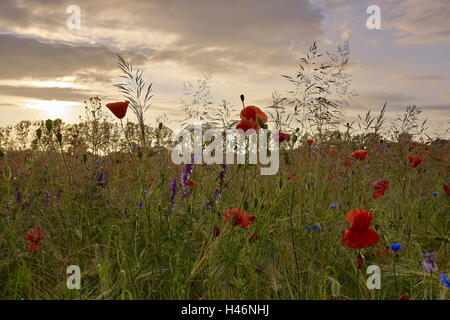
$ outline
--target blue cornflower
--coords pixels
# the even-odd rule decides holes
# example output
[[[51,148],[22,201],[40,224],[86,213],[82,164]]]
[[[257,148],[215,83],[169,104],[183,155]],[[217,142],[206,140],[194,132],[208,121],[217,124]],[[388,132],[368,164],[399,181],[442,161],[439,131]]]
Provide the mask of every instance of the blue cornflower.
[[[337,208],[336,207],[336,204],[333,203],[329,206],[333,209]]]
[[[432,193],[435,198],[438,194],[438,191],[437,193],[436,191]]]
[[[402,247],[403,246],[399,243],[395,243],[391,245],[391,249],[394,251],[397,251],[401,249]]]
[[[320,231],[319,230],[320,228],[318,224],[315,224],[312,230],[312,232]],[[307,228],[307,232],[311,232],[311,225],[308,225]]]
[[[138,207],[139,210],[142,210],[143,208],[143,203],[141,202],[139,202]]]
[[[148,193],[148,192],[145,188],[144,193],[146,196]]]
[[[443,273],[440,275],[442,280],[445,287],[450,288],[450,282],[446,277],[444,273]]]

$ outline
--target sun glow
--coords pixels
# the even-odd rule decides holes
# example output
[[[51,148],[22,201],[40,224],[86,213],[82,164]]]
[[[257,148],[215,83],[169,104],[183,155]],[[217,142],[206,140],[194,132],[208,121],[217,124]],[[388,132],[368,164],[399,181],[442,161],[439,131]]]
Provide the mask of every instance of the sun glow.
[[[68,112],[68,107],[77,105],[80,103],[70,101],[48,100],[28,100],[26,106],[27,108],[31,109],[35,109],[43,111],[47,116],[54,117],[63,117]]]

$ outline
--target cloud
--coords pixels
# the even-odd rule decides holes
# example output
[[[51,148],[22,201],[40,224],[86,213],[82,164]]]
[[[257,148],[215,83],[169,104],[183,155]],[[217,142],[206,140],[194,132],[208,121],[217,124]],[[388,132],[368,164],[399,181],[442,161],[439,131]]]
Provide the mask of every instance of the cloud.
[[[101,78],[97,75],[117,69],[117,56],[114,52],[102,46],[90,45],[75,45],[67,43],[53,42],[48,42],[41,39],[22,37],[10,34],[0,34],[0,53],[8,59],[0,59],[0,79],[16,79],[27,78],[46,79],[50,78],[70,76],[74,74],[80,77],[97,74],[96,79]],[[142,62],[147,59],[142,55],[125,53],[135,61]]]
[[[6,4],[0,13],[0,28],[15,32],[28,34],[55,41],[65,40],[77,43],[100,45],[112,50],[126,47],[147,56],[152,56],[153,62],[170,61],[189,66],[198,71],[206,71],[227,72],[244,64],[248,66],[274,66],[295,62],[296,53],[289,50],[292,40],[300,40],[305,42],[305,46],[321,36],[322,32],[320,24],[323,17],[319,10],[307,1],[287,0],[274,2],[273,0],[199,0],[195,1],[173,0],[169,2],[165,0],[114,2],[113,6],[107,1],[76,1],[81,10],[81,30],[69,31],[65,24],[68,16],[65,12],[68,3],[55,1],[47,2],[31,1],[24,6],[21,1],[6,0]],[[93,63],[97,53],[93,47],[83,54],[81,49],[72,51]],[[105,67],[111,62],[108,52],[104,62],[95,61]],[[54,49],[60,52],[65,50],[61,48]],[[103,49],[97,48],[98,54]]]
[[[397,75],[393,75],[393,79],[399,81],[410,82],[414,82],[433,81],[440,81],[444,80],[444,78],[440,76],[430,75],[413,75],[403,74],[399,74]]]
[[[404,0],[398,4],[393,12],[390,22],[394,28],[398,30],[400,38],[398,42],[403,44],[420,43],[447,41],[450,39],[450,8],[448,0],[435,0],[431,1],[415,0]]]
[[[70,88],[48,87],[40,87],[18,86],[10,86],[0,85],[0,92],[2,96],[10,96],[26,98],[35,99],[45,100],[78,101],[83,101],[89,99],[89,97],[97,95],[96,93],[91,91]]]

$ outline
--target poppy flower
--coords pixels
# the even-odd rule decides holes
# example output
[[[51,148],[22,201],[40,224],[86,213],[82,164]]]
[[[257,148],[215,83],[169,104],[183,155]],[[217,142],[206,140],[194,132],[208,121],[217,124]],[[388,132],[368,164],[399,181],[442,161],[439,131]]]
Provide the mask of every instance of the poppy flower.
[[[364,150],[357,150],[353,152],[352,151],[351,156],[359,161],[361,161],[365,160],[368,156],[368,151]]]
[[[374,182],[374,191],[373,196],[375,200],[377,200],[382,197],[387,189],[389,189],[389,181],[387,180],[378,180]]]
[[[421,158],[416,156],[408,156],[410,166],[414,168],[418,167],[422,162],[424,159]]]
[[[314,144],[314,140],[312,139],[308,139],[306,142],[308,146],[312,146],[310,145]]]
[[[362,256],[360,255],[359,254],[357,259],[358,269],[362,269],[364,264],[364,260]]]
[[[25,237],[26,239],[30,241],[30,245],[28,246],[28,250],[33,251],[39,250],[40,242],[44,238],[42,234],[39,226],[35,226],[37,227],[31,228],[29,229]]]
[[[407,295],[404,295],[400,296],[399,300],[410,300],[410,297]]]
[[[413,150],[415,147],[415,143],[412,143],[410,147],[410,150]]]
[[[257,107],[253,106],[248,106],[242,110],[240,114],[241,121],[239,123],[236,128],[244,131],[244,133],[248,131],[246,130],[253,129],[257,132],[261,127],[259,124],[257,117],[261,118],[262,122],[265,123],[268,121],[268,116]]]
[[[288,134],[286,134],[281,131],[280,131],[275,135],[274,139],[280,143],[282,143],[284,141],[290,141],[290,137],[292,137]]]
[[[290,173],[287,178],[288,181],[293,180],[295,179],[296,175],[294,173]]]
[[[447,185],[443,185],[443,189],[447,195],[450,195],[450,187]]]
[[[118,102],[106,104],[106,107],[119,119],[121,119],[125,117],[129,103],[129,101],[124,101],[126,102]]]
[[[263,272],[264,271],[264,267],[260,266],[261,267],[257,267],[255,270],[255,273],[259,274]]]
[[[247,213],[237,208],[231,208],[233,209],[225,210],[223,219],[225,223],[228,223],[228,219],[231,215],[232,219],[232,225],[235,226],[240,225],[243,229],[247,229],[254,222],[255,218],[256,217],[252,215],[248,217],[247,218]]]
[[[220,230],[218,226],[216,225],[214,225],[213,229],[213,233],[216,237],[220,235]]]
[[[372,246],[376,244],[380,241],[380,237],[377,232],[370,228],[371,222],[373,218],[371,211],[359,209],[355,209],[349,211],[346,217],[347,221],[353,225],[350,228],[346,230],[342,238],[341,243],[346,245],[350,248],[355,249],[359,249],[366,248]]]
[[[351,163],[349,158],[343,158],[342,161],[342,165],[345,169],[346,168],[350,167]]]
[[[251,237],[248,239],[248,243],[251,244],[259,239],[259,236],[255,233],[257,232],[253,233]]]
[[[193,187],[195,185],[195,181],[193,179],[189,179],[187,180],[187,184],[189,187]]]
[[[328,150],[328,154],[331,155],[335,154],[336,152],[337,151],[333,148],[331,148]]]

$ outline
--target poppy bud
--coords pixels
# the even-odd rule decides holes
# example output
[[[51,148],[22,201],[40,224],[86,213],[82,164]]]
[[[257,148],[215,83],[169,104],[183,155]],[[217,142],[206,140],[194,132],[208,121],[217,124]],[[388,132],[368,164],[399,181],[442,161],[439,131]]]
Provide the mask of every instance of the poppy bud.
[[[216,225],[214,225],[213,232],[216,237],[220,235],[220,230],[218,226]]]
[[[85,167],[86,165],[87,159],[87,155],[85,154],[83,154],[83,160]]]
[[[59,131],[56,136],[57,137],[57,141],[60,143],[62,143],[62,135]]]
[[[332,296],[334,297],[338,297],[340,293],[340,288],[341,286],[337,280],[333,279],[332,285],[331,288]]]
[[[160,122],[158,127],[160,131],[161,130],[162,130],[164,126],[162,122]]]
[[[36,130],[36,134],[39,141],[40,140],[42,135],[42,131],[41,128],[39,128]]]
[[[245,97],[244,96],[242,93],[240,96],[241,101],[244,102]]]
[[[48,132],[52,132],[51,131],[53,127],[53,121],[49,119],[47,121],[46,119],[45,125],[48,131]]]
[[[267,129],[268,128],[267,124],[265,124],[262,118],[258,115],[256,115],[257,120],[260,127],[264,129]]]
[[[4,169],[4,176],[7,181],[9,180],[11,175],[9,166],[7,164]]]
[[[290,159],[288,154],[286,153],[284,153],[284,160],[286,165],[290,165]]]

